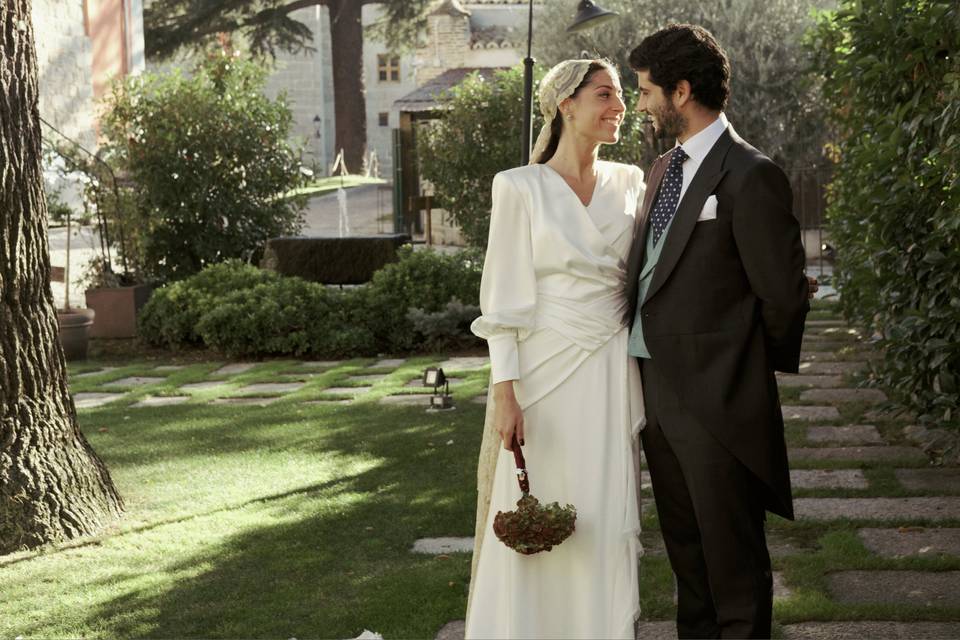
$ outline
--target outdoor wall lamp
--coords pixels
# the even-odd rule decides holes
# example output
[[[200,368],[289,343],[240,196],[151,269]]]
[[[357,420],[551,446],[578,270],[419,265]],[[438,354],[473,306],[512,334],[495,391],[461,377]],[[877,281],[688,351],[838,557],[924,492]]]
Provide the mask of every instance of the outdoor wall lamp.
[[[533,0],[529,0],[527,56],[524,60],[524,108],[522,134],[521,166],[528,165],[532,142],[532,109],[533,69],[535,61],[532,57],[533,9]],[[577,12],[572,23],[567,28],[568,33],[580,32],[610,21],[619,15],[615,12],[609,11],[600,7],[592,0],[579,0]]]

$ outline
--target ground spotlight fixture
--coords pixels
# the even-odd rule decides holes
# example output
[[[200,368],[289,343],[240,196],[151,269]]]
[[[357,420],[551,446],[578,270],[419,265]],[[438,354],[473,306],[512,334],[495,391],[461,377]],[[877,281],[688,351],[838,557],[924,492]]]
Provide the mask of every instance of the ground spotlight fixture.
[[[423,386],[433,388],[433,394],[430,399],[430,406],[428,411],[450,410],[455,408],[449,392],[449,380],[444,373],[442,368],[434,367],[430,367],[424,370],[423,377]]]

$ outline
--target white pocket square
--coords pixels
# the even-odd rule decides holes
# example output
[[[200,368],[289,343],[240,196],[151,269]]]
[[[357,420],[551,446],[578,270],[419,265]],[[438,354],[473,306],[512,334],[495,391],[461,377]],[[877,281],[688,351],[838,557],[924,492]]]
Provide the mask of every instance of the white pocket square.
[[[705,202],[697,220],[697,222],[716,219],[718,201],[716,195],[710,195]]]

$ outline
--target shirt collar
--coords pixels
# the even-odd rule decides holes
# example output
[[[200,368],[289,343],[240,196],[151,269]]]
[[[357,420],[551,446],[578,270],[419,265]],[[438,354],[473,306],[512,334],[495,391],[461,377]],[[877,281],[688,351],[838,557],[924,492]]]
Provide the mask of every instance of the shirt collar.
[[[728,125],[728,121],[725,115],[721,112],[715,121],[680,145],[689,158],[700,164],[726,129]]]

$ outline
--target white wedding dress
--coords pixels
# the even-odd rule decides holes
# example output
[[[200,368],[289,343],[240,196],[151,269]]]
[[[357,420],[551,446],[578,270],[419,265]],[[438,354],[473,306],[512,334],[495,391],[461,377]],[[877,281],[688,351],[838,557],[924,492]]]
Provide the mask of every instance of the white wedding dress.
[[[465,638],[634,638],[634,621],[639,615],[638,557],[640,552],[638,433],[644,421],[638,364],[627,354],[628,327],[623,324],[625,260],[630,246],[635,213],[643,196],[643,172],[635,166],[600,161],[596,187],[589,205],[585,207],[561,176],[547,165],[532,165],[502,172],[494,180],[490,236],[481,289],[482,316],[471,326],[474,333],[488,341],[491,359],[491,383],[513,379],[525,422],[525,454],[532,492],[542,503],[574,504],[578,513],[575,533],[550,551],[526,557],[508,548],[493,535],[492,524],[496,512],[514,510],[520,495],[512,452],[503,449],[492,423],[494,407],[491,390],[478,474],[477,534]]]

